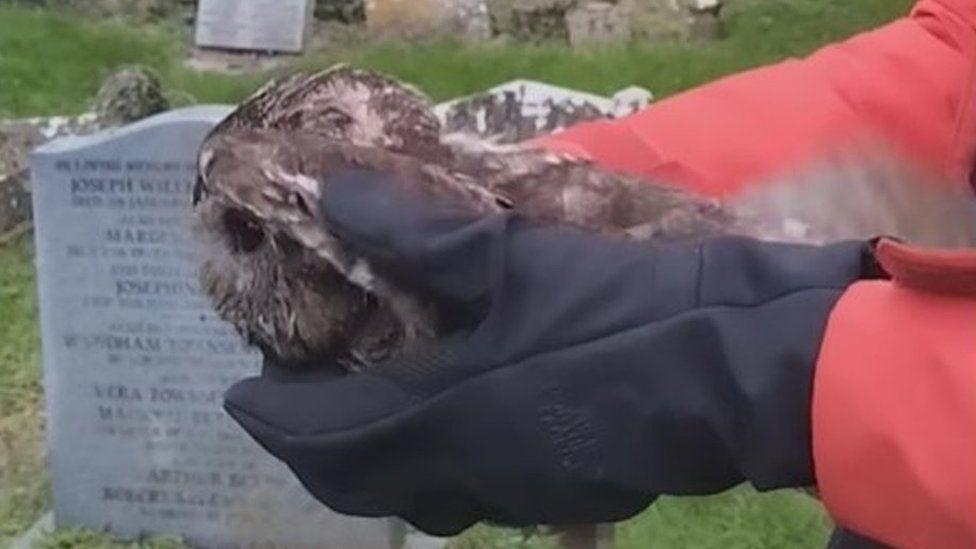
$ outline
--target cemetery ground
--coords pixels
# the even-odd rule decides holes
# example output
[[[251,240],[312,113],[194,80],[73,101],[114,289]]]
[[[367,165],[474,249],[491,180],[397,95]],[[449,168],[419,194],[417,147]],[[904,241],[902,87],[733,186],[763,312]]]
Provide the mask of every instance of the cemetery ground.
[[[712,43],[657,42],[639,43],[574,52],[562,46],[491,43],[479,46],[432,40],[427,42],[360,44],[350,38],[292,60],[295,67],[317,70],[339,61],[385,71],[417,85],[438,100],[451,98],[515,78],[530,78],[604,94],[634,84],[650,88],[659,98],[738,70],[809,51],[817,46],[890,20],[909,9],[909,0],[731,0],[726,25],[727,37]],[[103,78],[123,65],[142,64],[159,71],[166,87],[203,104],[237,102],[272,74],[231,75],[195,72],[184,68],[181,61],[190,35],[175,25],[134,26],[125,21],[96,21],[68,14],[12,6],[10,0],[0,0],[0,118],[73,114],[86,111]],[[0,537],[1,548],[28,529],[50,507],[50,492],[43,461],[43,413],[32,240],[27,234],[0,245]],[[822,547],[830,524],[814,500],[791,490],[761,496],[742,488],[711,498],[667,498],[617,529],[617,547]],[[546,547],[549,540],[480,526],[451,544],[456,548]],[[94,532],[69,531],[45,537],[42,547],[114,547],[116,542]],[[135,543],[140,547],[179,547],[178,540],[156,539]]]

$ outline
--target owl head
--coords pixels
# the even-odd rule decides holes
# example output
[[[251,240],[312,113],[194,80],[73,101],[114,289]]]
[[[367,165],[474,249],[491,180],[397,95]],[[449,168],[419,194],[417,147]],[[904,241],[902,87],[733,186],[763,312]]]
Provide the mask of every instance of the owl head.
[[[351,281],[339,247],[316,221],[315,203],[319,187],[329,173],[361,163],[370,164],[369,157],[385,151],[420,157],[434,157],[440,149],[440,126],[425,95],[377,73],[338,66],[317,74],[298,74],[266,84],[213,129],[201,147],[194,198],[197,240],[200,248],[200,272],[203,289],[212,299],[218,314],[272,359],[291,363],[332,358],[347,363],[367,361],[374,350],[395,347],[403,336],[403,326],[364,284]]]
[[[440,142],[441,126],[427,97],[410,87],[376,72],[339,65],[315,74],[299,73],[270,82],[257,91],[212,130],[211,136],[238,129],[268,129],[314,133],[335,141],[364,146],[372,146],[421,158],[429,158],[444,150]]]
[[[331,359],[351,367],[387,357],[431,329],[431,317],[406,294],[396,292],[357,258],[348,257],[317,209],[323,191],[334,174],[356,168],[396,174],[395,181],[424,195],[437,196],[484,210],[496,207],[491,196],[471,181],[449,169],[451,153],[440,141],[440,126],[427,98],[412,89],[373,72],[337,67],[315,75],[298,74],[266,85],[211,131],[200,149],[194,203],[202,285],[221,317],[233,324],[244,337],[277,362],[298,363]]]

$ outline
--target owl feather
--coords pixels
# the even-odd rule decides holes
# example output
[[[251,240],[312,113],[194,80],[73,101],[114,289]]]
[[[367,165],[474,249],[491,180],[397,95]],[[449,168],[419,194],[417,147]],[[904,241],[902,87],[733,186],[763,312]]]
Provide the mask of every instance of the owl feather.
[[[601,169],[590,162],[569,155],[497,144],[474,136],[443,132],[429,100],[416,90],[378,73],[341,66],[313,75],[299,74],[267,84],[215,127],[202,145],[195,199],[196,230],[201,247],[201,279],[219,314],[271,359],[300,368],[336,366],[343,371],[358,370],[406,351],[451,329],[441,325],[436,304],[425,302],[376,273],[363,258],[350,254],[317,208],[332,176],[355,167],[392,174],[395,181],[413,193],[483,214],[511,210],[540,223],[570,226],[618,237],[652,242],[724,234],[741,234],[768,239],[818,243],[888,234],[930,245],[965,246],[976,243],[976,206],[964,190],[939,182],[919,183],[926,176],[879,147],[780,176],[780,181],[755,186],[757,190],[730,202],[704,198],[675,187]]]

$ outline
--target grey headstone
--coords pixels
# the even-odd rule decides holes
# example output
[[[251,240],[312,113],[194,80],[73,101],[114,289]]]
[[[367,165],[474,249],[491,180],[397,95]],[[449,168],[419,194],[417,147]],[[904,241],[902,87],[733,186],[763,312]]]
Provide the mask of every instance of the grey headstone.
[[[200,0],[198,10],[196,26],[196,45],[202,47],[263,51],[301,52],[305,46],[313,17],[314,0]]]
[[[355,519],[334,514],[308,496],[285,467],[261,450],[221,409],[222,392],[234,381],[258,371],[258,356],[244,347],[237,335],[211,313],[210,302],[198,291],[190,218],[196,152],[206,132],[230,110],[226,107],[194,107],[161,114],[126,127],[83,137],[66,137],[44,145],[32,157],[41,322],[50,453],[56,524],[103,528],[124,537],[152,533],[181,535],[199,546],[388,548],[395,537],[390,521]]]

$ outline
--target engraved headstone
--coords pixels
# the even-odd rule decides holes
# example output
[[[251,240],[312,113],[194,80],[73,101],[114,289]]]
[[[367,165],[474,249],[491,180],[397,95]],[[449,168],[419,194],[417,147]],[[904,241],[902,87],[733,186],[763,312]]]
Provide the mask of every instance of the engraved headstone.
[[[65,137],[42,146],[32,157],[32,166],[44,371],[47,403],[49,462],[53,478],[54,506],[57,525],[83,525],[127,537],[150,533],[183,535],[193,546],[388,548],[405,540],[402,527],[385,520],[357,519],[336,515],[307,495],[288,470],[254,443],[221,409],[222,393],[232,382],[258,371],[259,359],[229,327],[216,318],[197,285],[195,251],[191,233],[191,195],[197,150],[206,132],[230,110],[226,107],[196,107],[164,113],[129,126],[84,137]]]
[[[203,47],[263,51],[276,51],[296,53],[303,51],[311,28],[315,0],[199,0],[196,27],[196,46]]]

